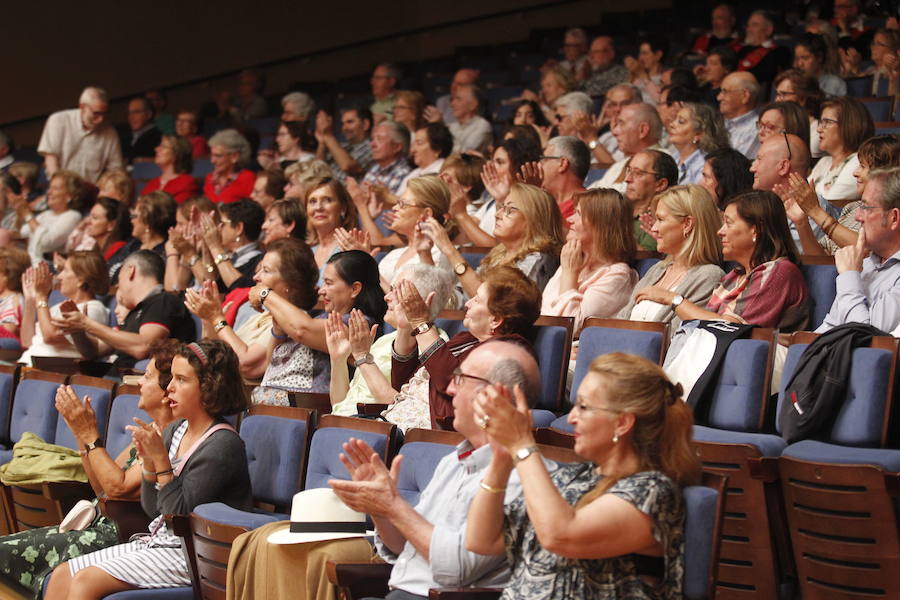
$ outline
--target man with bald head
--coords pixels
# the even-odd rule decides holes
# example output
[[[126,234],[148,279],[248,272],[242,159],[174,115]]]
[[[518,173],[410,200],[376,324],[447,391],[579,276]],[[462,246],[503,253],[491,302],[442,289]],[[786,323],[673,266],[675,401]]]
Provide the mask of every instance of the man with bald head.
[[[49,179],[59,168],[73,171],[94,184],[105,170],[123,167],[123,161],[118,135],[107,121],[109,107],[107,94],[103,89],[91,86],[84,89],[80,97],[78,108],[60,111],[51,114],[46,123],[39,142],[38,152],[44,156],[46,174]]]
[[[612,124],[611,130],[616,139],[620,150],[626,157],[615,163],[607,170],[602,179],[590,185],[590,189],[599,188],[612,188],[624,194],[626,188],[625,175],[625,169],[634,155],[646,149],[660,149],[659,143],[663,128],[662,122],[656,108],[646,103],[640,103],[623,106]]]
[[[440,113],[443,122],[447,125],[457,122],[451,106],[451,99],[453,94],[462,86],[472,86],[477,84],[480,73],[479,69],[467,68],[460,68],[454,75],[450,85],[449,93],[439,97],[435,103],[436,108]],[[426,119],[433,122],[436,118],[430,118],[433,107],[426,107]]]
[[[810,154],[805,142],[795,135],[782,133],[770,136],[760,148],[756,158],[751,165],[750,169],[754,176],[753,189],[771,191],[779,195],[786,204],[792,237],[799,248],[811,244],[818,246],[817,239],[824,236],[824,232],[798,208],[794,208],[784,193],[788,186],[791,175],[795,174],[807,179],[810,169]],[[834,215],[834,208],[820,197],[819,202],[823,209]]]
[[[616,54],[613,38],[609,36],[598,36],[592,42],[587,57],[590,70],[588,77],[582,83],[582,90],[592,96],[603,96],[614,86],[628,81],[630,77],[627,68],[615,62]]]
[[[507,341],[487,341],[471,351],[457,370],[446,392],[453,397],[455,429],[465,437],[464,441],[440,461],[415,507],[406,502],[398,492],[395,482],[402,465],[395,459],[390,473],[363,442],[352,442],[345,446],[346,462],[353,481],[330,480],[330,484],[340,498],[351,508],[372,515],[376,531],[376,548],[379,554],[394,565],[389,582],[391,600],[426,599],[430,588],[447,587],[503,587],[510,576],[504,556],[482,556],[466,550],[465,540],[468,506],[477,493],[504,493],[506,504],[521,495],[521,485],[514,472],[505,491],[489,491],[480,485],[492,452],[485,430],[475,421],[473,406],[476,395],[490,385],[504,386],[512,397],[520,392],[533,407],[541,384],[537,363],[531,351],[520,345]],[[368,468],[359,468],[364,462]]]
[[[756,109],[760,96],[761,90],[759,85],[752,73],[742,72],[732,72],[724,78],[718,95],[719,107],[724,118],[729,137],[731,147],[740,152],[752,161],[755,157],[759,149],[759,140],[757,127],[758,113]]]

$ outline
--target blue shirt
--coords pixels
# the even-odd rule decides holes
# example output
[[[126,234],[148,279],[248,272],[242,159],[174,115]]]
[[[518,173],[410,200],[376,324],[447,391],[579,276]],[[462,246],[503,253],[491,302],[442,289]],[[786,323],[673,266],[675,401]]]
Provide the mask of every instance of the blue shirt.
[[[751,161],[755,159],[759,149],[760,144],[757,127],[757,123],[759,115],[755,109],[745,114],[732,119],[725,119],[725,126],[728,133],[731,147],[745,155]]]
[[[690,156],[685,159],[683,164],[677,150],[673,157],[678,167],[679,174],[678,181],[678,185],[687,184],[699,184],[702,177],[702,172],[705,160],[705,155],[698,147]]]
[[[889,333],[900,325],[900,251],[884,260],[873,253],[864,259],[862,271],[851,270],[839,274],[836,280],[836,296],[831,308],[816,333],[823,333],[839,325],[854,322],[869,324]]]

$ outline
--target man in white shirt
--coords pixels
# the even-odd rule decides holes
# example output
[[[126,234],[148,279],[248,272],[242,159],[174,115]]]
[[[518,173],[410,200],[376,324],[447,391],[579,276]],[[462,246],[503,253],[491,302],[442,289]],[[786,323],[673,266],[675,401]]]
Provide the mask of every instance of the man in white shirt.
[[[490,123],[478,114],[481,104],[478,87],[471,85],[462,85],[451,95],[451,107],[457,122],[453,123],[449,127],[454,139],[453,153],[464,152],[470,150],[485,152],[492,140],[492,129]]]
[[[49,179],[59,168],[73,171],[92,183],[96,183],[102,173],[108,169],[121,168],[123,164],[118,134],[107,122],[109,106],[106,91],[96,87],[86,87],[80,96],[78,108],[60,111],[51,114],[46,123],[39,142],[38,151],[44,158],[45,173]]]
[[[612,188],[624,194],[626,186],[625,175],[625,169],[633,156],[643,150],[650,148],[659,149],[658,145],[663,128],[659,113],[652,105],[645,103],[640,103],[623,106],[620,110],[618,115],[612,124],[612,132],[616,139],[620,149],[626,157],[612,165],[600,180],[590,185],[589,189],[602,188]]]
[[[411,156],[416,168],[411,171],[402,182],[398,191],[398,195],[402,195],[406,188],[408,181],[417,177],[439,173],[446,157],[451,153],[453,145],[453,138],[448,128],[442,123],[431,123],[416,130],[413,136],[411,146]]]

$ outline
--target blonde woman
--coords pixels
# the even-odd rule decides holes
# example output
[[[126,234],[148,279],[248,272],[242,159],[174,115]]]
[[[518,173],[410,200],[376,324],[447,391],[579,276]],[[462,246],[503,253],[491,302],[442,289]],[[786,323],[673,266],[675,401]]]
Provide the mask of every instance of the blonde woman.
[[[676,314],[673,306],[646,300],[638,302],[635,298],[641,289],[655,285],[671,291],[681,298],[697,304],[705,304],[724,274],[720,266],[722,259],[722,250],[717,234],[721,221],[719,210],[710,194],[699,185],[680,185],[668,189],[658,196],[654,224],[650,232],[657,241],[657,250],[666,255],[664,259],[650,268],[637,284],[627,305],[616,316],[623,319],[672,323],[672,334],[680,326],[681,320]]]
[[[320,160],[309,160],[311,161],[297,162],[292,164],[285,168],[284,175],[287,182],[284,188],[284,198],[304,202],[313,182],[323,179],[333,177],[333,173],[328,164]]]
[[[499,242],[483,259],[478,272],[473,271],[437,221],[429,219],[422,224],[421,229],[448,260],[468,296],[474,296],[481,282],[480,272],[499,266],[516,266],[542,290],[559,267],[559,254],[564,242],[562,219],[557,203],[547,192],[536,186],[520,183],[511,186],[509,195],[502,207],[497,209],[494,236]]]
[[[636,272],[627,264],[634,257],[635,245],[632,224],[632,207],[618,191],[602,188],[575,194],[576,211],[569,219],[570,229],[561,254],[561,266],[544,289],[541,315],[575,316],[575,330],[579,333],[587,317],[611,317],[617,314],[628,301],[638,278]]]

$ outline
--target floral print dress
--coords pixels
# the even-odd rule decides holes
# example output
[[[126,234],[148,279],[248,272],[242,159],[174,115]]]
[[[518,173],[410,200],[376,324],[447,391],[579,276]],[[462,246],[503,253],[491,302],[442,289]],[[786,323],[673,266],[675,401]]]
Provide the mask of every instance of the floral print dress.
[[[678,486],[666,475],[657,471],[645,471],[618,480],[604,493],[616,495],[629,502],[653,520],[653,536],[665,548],[661,560],[638,556],[634,554],[599,560],[569,559],[547,551],[541,545],[526,512],[524,497],[520,496],[506,507],[505,538],[506,553],[513,574],[502,596],[503,600],[583,599],[587,600],[628,598],[632,599],[681,600],[684,569],[684,518],[682,496]],[[569,505],[575,505],[582,496],[595,487],[602,478],[592,463],[561,465],[550,477]],[[662,562],[661,578],[651,581],[639,575],[638,563]]]

